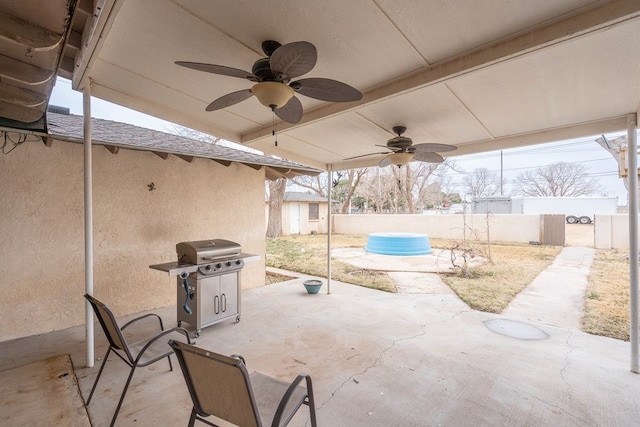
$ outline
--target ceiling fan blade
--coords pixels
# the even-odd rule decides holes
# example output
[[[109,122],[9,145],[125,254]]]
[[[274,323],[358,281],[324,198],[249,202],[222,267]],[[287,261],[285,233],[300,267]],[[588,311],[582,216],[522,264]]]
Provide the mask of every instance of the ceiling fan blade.
[[[404,149],[401,147],[388,146],[386,145],[375,144],[375,146],[382,147],[387,149],[391,151],[391,153],[387,152],[388,153],[375,153],[378,154],[391,154],[397,152],[401,152],[406,149]]]
[[[365,157],[374,155],[389,154],[388,152],[379,152],[377,153],[372,153],[361,155],[351,157],[343,159],[344,160],[350,160]]]
[[[206,111],[213,111],[225,108],[238,103],[247,99],[251,97],[252,93],[250,89],[246,89],[239,91],[230,93],[219,98],[210,103],[206,108]]]
[[[272,71],[275,76],[281,74],[290,79],[300,76],[307,73],[313,69],[317,60],[317,51],[314,45],[308,42],[301,41],[286,44],[281,46],[274,51],[270,59],[270,66]]]
[[[207,72],[215,74],[241,78],[257,82],[259,81],[258,77],[253,74],[249,72],[234,68],[230,67],[212,64],[192,62],[180,61],[175,61],[175,64],[188,68],[196,70],[201,71]]]
[[[297,123],[301,120],[303,109],[301,102],[294,96],[282,107],[275,110],[275,114],[281,119],[289,123],[293,124]]]
[[[419,161],[433,163],[440,163],[444,161],[444,158],[440,155],[439,154],[434,152],[430,152],[416,151],[414,154],[413,161]]]
[[[453,145],[433,143],[424,143],[420,144],[412,145],[416,152],[448,152],[453,151],[457,149],[457,147]]]
[[[385,167],[391,165],[391,161],[388,156],[386,156],[379,162],[378,166],[381,167]]]
[[[299,80],[290,84],[292,88],[301,94],[319,100],[334,102],[345,102],[356,101],[362,99],[362,93],[350,85],[334,80],[322,78],[308,78]]]

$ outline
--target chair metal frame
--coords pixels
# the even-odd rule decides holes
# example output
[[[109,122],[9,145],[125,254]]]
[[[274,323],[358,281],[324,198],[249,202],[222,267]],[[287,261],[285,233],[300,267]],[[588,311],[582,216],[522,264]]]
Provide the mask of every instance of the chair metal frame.
[[[185,335],[187,343],[191,343],[189,332],[185,328],[177,327],[169,329],[164,329],[163,322],[159,315],[153,313],[149,313],[135,318],[120,327],[112,311],[103,303],[90,295],[85,294],[85,298],[89,301],[100,324],[109,342],[109,346],[103,360],[98,373],[86,402],[87,407],[92,398],[111,351],[128,365],[131,369],[121,395],[110,425],[114,425],[135,371],[137,367],[145,367],[165,358],[168,360],[170,371],[174,371],[170,357],[173,353],[172,347],[167,346],[167,350],[147,360],[142,361],[146,351],[162,338],[172,333],[177,332]],[[156,317],[159,323],[160,332],[142,341],[147,341],[138,352],[132,352],[131,346],[127,342],[123,333],[126,328],[141,320],[150,317]]]
[[[250,411],[253,416],[249,422],[256,427],[261,427],[269,423],[273,427],[286,426],[303,404],[309,407],[311,426],[317,427],[313,389],[311,377],[305,374],[300,374],[289,384],[282,381],[257,372],[249,374],[246,368],[245,359],[240,355],[225,356],[188,344],[171,340],[169,344],[175,352],[186,382],[193,404],[188,426],[193,427],[196,420],[200,421],[212,427],[220,427],[204,418],[212,415],[221,419],[238,424],[238,420],[229,420],[219,414],[207,412],[203,407],[222,405],[229,396],[213,395],[202,395],[202,381],[216,381],[211,378],[220,374],[219,379],[222,383],[219,388],[228,387],[233,395],[244,402],[238,405],[244,405],[244,416]],[[277,399],[278,395],[286,388],[275,411],[260,404],[265,401],[255,394],[252,379],[255,383],[260,382],[263,394],[269,388],[269,394],[274,394],[271,399]],[[235,381],[230,381],[229,370],[234,371]],[[196,363],[194,358],[184,356],[187,352],[199,359]],[[203,376],[202,368],[212,370]],[[237,389],[230,390],[234,385],[243,392],[239,393]],[[299,385],[304,378],[306,387]],[[264,421],[263,417],[273,419]],[[201,385],[195,384],[200,379]],[[237,378],[241,374],[241,381]],[[226,369],[226,373],[220,372]],[[251,411],[247,410],[250,405]]]

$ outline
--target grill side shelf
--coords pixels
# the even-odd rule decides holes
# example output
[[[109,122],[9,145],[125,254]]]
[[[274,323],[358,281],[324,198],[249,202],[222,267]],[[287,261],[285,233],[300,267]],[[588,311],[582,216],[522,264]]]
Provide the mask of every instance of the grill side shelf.
[[[167,272],[169,276],[179,276],[184,273],[188,274],[198,271],[198,265],[181,265],[177,262],[170,262],[168,263],[150,265],[149,268],[165,272]]]
[[[188,275],[198,270],[199,266],[195,264],[184,265],[186,264],[180,264],[176,261],[167,263],[150,265],[149,268],[165,272],[167,272],[169,276],[179,276],[185,273]],[[260,260],[262,256],[258,255],[245,253],[241,253],[239,256],[231,257],[222,257],[216,260],[218,262],[222,262],[233,259],[242,259],[246,262],[251,262]]]

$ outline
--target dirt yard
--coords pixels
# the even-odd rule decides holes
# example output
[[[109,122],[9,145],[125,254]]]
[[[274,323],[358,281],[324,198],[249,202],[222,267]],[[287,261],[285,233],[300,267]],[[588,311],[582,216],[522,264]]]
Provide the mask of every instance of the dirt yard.
[[[582,224],[565,224],[565,246],[582,247],[594,247],[594,224],[590,224],[586,225]]]

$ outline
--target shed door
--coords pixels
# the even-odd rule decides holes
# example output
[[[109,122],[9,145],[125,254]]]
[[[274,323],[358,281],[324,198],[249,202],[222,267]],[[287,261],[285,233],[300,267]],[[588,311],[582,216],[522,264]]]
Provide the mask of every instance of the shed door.
[[[300,203],[290,203],[290,216],[289,214],[290,222],[290,234],[300,234]]]

